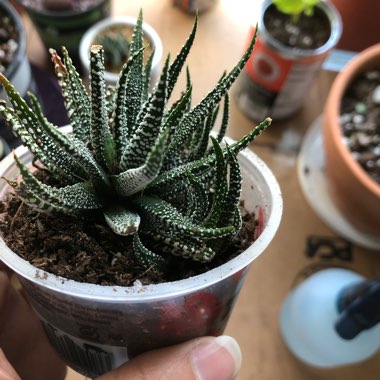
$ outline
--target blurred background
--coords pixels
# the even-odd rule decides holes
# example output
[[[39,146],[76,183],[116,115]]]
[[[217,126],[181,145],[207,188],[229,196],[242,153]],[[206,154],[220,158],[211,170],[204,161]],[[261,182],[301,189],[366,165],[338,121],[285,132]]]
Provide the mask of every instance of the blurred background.
[[[280,228],[270,247],[253,263],[231,317],[226,333],[235,337],[241,346],[243,357],[243,365],[238,380],[271,380],[280,378],[286,380],[337,380],[378,379],[380,369],[379,342],[374,352],[358,362],[322,368],[307,364],[293,354],[284,340],[280,325],[280,314],[284,301],[295,288],[317,273],[327,269],[338,268],[359,274],[364,279],[378,278],[380,274],[380,230],[368,235],[351,226],[346,228],[344,217],[335,208],[326,187],[324,169],[324,154],[320,127],[327,98],[335,78],[351,59],[364,49],[379,42],[380,28],[374,15],[378,16],[378,1],[333,0],[342,18],[343,32],[338,44],[332,48],[328,57],[324,56],[309,85],[296,112],[286,118],[275,118],[271,127],[260,139],[252,144],[251,149],[263,159],[272,170],[281,185],[284,201],[284,213]],[[200,8],[198,34],[188,61],[193,83],[193,104],[199,102],[216,83],[224,71],[231,69],[241,56],[253,27],[260,19],[263,1],[230,0],[198,1],[112,0],[100,5],[105,7],[98,13],[99,20],[111,16],[137,16],[141,8],[144,13],[144,21],[154,28],[162,41],[163,57],[170,51],[174,56],[180,49],[192,27],[195,7]],[[20,88],[25,92],[31,90],[40,96],[46,114],[50,121],[60,126],[68,123],[46,47],[41,37],[47,37],[40,31],[58,33],[52,26],[42,27],[43,20],[34,14],[33,1],[0,1],[0,3],[11,3],[17,11],[21,21],[16,27],[16,36],[25,36],[16,49],[22,52],[19,66],[23,66]],[[230,127],[228,133],[230,137],[237,138],[248,132],[257,121],[247,115],[247,106],[236,101],[242,85],[237,83],[232,90]],[[75,17],[82,11],[74,1],[67,5],[63,0],[47,1],[50,10],[41,13],[67,12],[70,20],[61,23],[63,28],[73,26]],[[15,147],[19,143],[0,120],[0,130],[3,141],[4,155],[8,151],[6,146]],[[79,55],[79,41],[70,46],[76,53],[75,62],[79,71],[83,70]],[[1,69],[12,77],[16,71],[10,62]],[[174,100],[184,87],[185,79],[183,75],[173,96]],[[70,370],[67,380],[76,380],[84,378]],[[97,20],[92,19],[80,33],[80,38]],[[70,32],[64,31],[62,37],[67,38]],[[302,311],[296,315],[302,320]],[[308,170],[315,175],[307,176]],[[352,14],[357,16],[350,22]],[[315,134],[310,137],[311,129]]]

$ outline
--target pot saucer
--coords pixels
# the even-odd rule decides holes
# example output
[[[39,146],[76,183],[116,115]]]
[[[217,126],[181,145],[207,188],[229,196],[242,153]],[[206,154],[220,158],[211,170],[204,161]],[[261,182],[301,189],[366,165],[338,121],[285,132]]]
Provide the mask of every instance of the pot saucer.
[[[320,116],[312,123],[303,139],[300,152],[298,158],[297,167],[298,177],[304,196],[312,208],[323,221],[339,235],[356,244],[374,250],[380,250],[380,237],[364,233],[360,231],[347,220],[334,204],[328,191],[327,182],[325,174],[325,161],[322,132],[322,117]]]

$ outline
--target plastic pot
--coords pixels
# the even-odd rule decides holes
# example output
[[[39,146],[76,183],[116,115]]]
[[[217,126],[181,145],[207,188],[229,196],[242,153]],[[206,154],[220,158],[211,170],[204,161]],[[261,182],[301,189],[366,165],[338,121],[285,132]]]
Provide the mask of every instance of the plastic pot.
[[[80,42],[79,50],[82,69],[86,78],[89,74],[89,68],[90,64],[89,55],[90,48],[99,34],[106,33],[107,30],[115,28],[125,28],[130,31],[130,35],[132,36],[133,29],[136,24],[137,18],[126,16],[121,16],[119,17],[107,18],[93,25],[83,36]],[[143,33],[147,43],[149,46],[146,48],[154,49],[154,54],[152,64],[150,83],[151,87],[157,82],[159,76],[161,63],[163,52],[163,48],[161,40],[158,34],[152,26],[144,22],[143,25]],[[107,84],[112,86],[116,85],[119,75],[120,69],[117,69],[117,74],[110,71],[105,71],[105,79]]]
[[[361,167],[354,158],[349,149],[343,142],[343,135],[339,121],[341,100],[346,90],[355,78],[361,73],[375,69],[380,70],[380,43],[363,51],[347,64],[334,80],[327,99],[323,116],[323,137],[325,153],[327,181],[330,193],[335,204],[350,223],[361,232],[378,236],[380,231],[380,185],[373,180]]]
[[[228,262],[205,273],[183,280],[146,286],[136,283],[133,287],[101,286],[68,280],[37,269],[10,250],[4,242],[0,239],[0,259],[8,266],[15,271],[24,287],[37,314],[40,318],[50,340],[67,364],[77,371],[89,377],[95,377],[117,366],[138,354],[156,348],[174,344],[201,336],[222,334],[251,263],[262,253],[272,240],[278,228],[282,212],[282,199],[279,185],[268,167],[251,151],[246,150],[239,155],[244,180],[242,197],[248,210],[255,211],[263,228],[262,232],[248,249]],[[15,178],[19,173],[10,154],[0,164],[0,176]],[[26,163],[30,163],[32,155],[22,146],[16,150],[17,155]],[[10,188],[3,180],[0,187],[0,197],[4,195]]]

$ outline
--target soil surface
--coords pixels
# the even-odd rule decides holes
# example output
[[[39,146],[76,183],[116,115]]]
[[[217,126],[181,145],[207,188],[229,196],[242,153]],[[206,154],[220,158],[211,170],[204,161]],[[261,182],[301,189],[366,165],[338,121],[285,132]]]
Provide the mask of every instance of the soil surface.
[[[218,253],[213,261],[205,264],[173,257],[170,270],[164,275],[159,275],[153,271],[142,267],[135,259],[132,249],[132,239],[114,234],[105,223],[102,217],[91,222],[65,216],[39,213],[24,204],[13,194],[9,193],[7,198],[0,205],[1,218],[0,225],[0,232],[8,245],[12,250],[38,268],[47,272],[72,280],[103,285],[109,285],[132,286],[137,279],[144,285],[178,280],[199,274],[221,265],[242,252],[249,247],[254,239],[257,222],[254,216],[246,213],[243,217],[243,228],[230,246],[223,252]]]
[[[358,77],[348,88],[342,100],[340,122],[344,136],[344,141],[357,161],[373,180],[380,184],[380,70],[366,72]]]
[[[288,47],[306,50],[314,50],[324,45],[329,39],[331,32],[330,22],[326,15],[319,9],[315,8],[312,16],[307,16],[302,13],[296,23],[291,16],[279,12],[275,6],[270,5],[264,15],[264,24],[270,35]]]
[[[0,7],[0,72],[4,73],[8,67],[13,61],[17,52],[19,44],[18,41],[18,33],[16,29],[15,25],[11,17],[6,13],[2,7]]]

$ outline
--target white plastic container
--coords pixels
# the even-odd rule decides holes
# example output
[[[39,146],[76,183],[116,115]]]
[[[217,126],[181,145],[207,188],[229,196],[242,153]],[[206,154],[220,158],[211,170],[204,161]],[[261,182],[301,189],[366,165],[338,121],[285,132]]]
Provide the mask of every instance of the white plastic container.
[[[243,180],[242,197],[248,210],[262,215],[263,231],[248,249],[228,262],[205,273],[182,280],[147,286],[138,285],[129,287],[93,285],[65,279],[38,269],[17,255],[0,238],[0,260],[16,272],[26,291],[36,312],[40,318],[52,344],[69,366],[87,376],[95,377],[116,367],[139,353],[206,335],[220,335],[224,330],[251,263],[265,250],[272,240],[278,228],[282,213],[282,199],[279,185],[268,167],[252,152],[247,149],[239,154]],[[12,179],[19,174],[11,153],[0,164],[0,176]],[[16,150],[17,155],[26,165],[31,163],[31,155],[23,146]],[[10,186],[4,181],[0,181],[0,197],[4,196]]]
[[[362,331],[353,339],[343,339],[335,329],[335,325],[340,315],[338,307],[339,298],[346,287],[362,283],[366,279],[354,272],[345,269],[331,268],[316,273],[308,278],[289,293],[282,306],[280,317],[280,324],[281,332],[286,344],[292,353],[299,359],[309,365],[326,368],[352,364],[366,360],[376,353],[380,348],[380,323],[369,329]]]
[[[79,54],[83,72],[85,77],[89,77],[89,69],[90,63],[89,56],[90,48],[94,41],[97,35],[112,27],[124,27],[133,29],[136,24],[137,18],[126,16],[120,16],[118,17],[109,17],[95,24],[90,28],[86,32],[81,39],[79,47]],[[161,62],[163,54],[163,49],[162,42],[158,34],[152,26],[144,22],[142,26],[144,36],[149,42],[149,43],[154,50],[153,60],[151,70],[150,87],[153,88],[157,81],[159,76]],[[116,85],[117,81],[119,77],[119,73],[114,73],[109,71],[105,71],[105,80],[107,84],[112,86]]]

